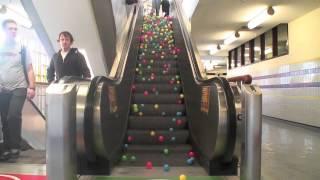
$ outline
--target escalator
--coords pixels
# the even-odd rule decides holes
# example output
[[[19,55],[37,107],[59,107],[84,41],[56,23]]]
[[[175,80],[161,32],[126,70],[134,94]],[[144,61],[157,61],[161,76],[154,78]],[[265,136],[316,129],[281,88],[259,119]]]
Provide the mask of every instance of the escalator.
[[[155,167],[161,168],[165,171],[172,171],[176,168],[203,168],[209,176],[237,175],[239,157],[235,152],[237,132],[237,116],[234,95],[229,83],[225,78],[219,77],[208,79],[204,79],[198,66],[190,38],[186,36],[186,30],[176,5],[172,10],[177,11],[174,18],[161,18],[142,14],[143,9],[137,6],[134,21],[126,43],[127,47],[115,77],[95,77],[91,82],[75,81],[66,83],[50,85],[47,92],[48,100],[48,107],[47,172],[49,179],[72,179],[71,175],[115,175],[114,169],[120,168],[127,171],[122,176],[136,174],[142,176],[146,174],[143,170],[147,171]],[[57,127],[64,130],[57,132]]]
[[[135,79],[132,88],[131,110],[129,116],[127,134],[126,140],[124,146],[124,152],[120,166],[148,166],[165,166],[167,169],[170,166],[187,166],[188,161],[191,166],[194,162],[194,155],[189,140],[189,134],[184,101],[184,97],[177,60],[178,49],[174,45],[172,22],[165,18],[160,18],[152,16],[145,16],[141,37],[141,42],[139,50],[139,55],[135,71]]]

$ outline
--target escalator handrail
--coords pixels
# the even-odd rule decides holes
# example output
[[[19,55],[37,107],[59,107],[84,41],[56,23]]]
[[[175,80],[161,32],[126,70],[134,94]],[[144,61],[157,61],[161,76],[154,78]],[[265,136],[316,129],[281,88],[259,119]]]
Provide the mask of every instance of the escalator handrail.
[[[127,62],[130,49],[130,46],[132,42],[134,34],[136,24],[140,10],[142,7],[141,3],[137,3],[133,8],[128,19],[131,19],[130,25],[126,28],[128,28],[128,34],[121,53],[119,65],[117,69],[116,74],[113,76],[107,76],[106,78],[108,79],[115,84],[119,84],[122,80],[124,75],[125,70],[125,66]]]
[[[193,75],[196,81],[201,82],[207,80],[206,74],[202,65],[199,53],[196,46],[193,41],[191,35],[188,31],[186,27],[187,27],[185,17],[184,19],[181,11],[182,7],[180,6],[179,2],[176,2],[176,0],[173,0],[173,2],[175,9],[176,14],[178,21],[179,21],[182,34],[186,47],[186,48],[190,63],[192,65],[192,69]]]
[[[27,100],[37,112],[43,119],[44,120],[46,120],[46,117],[45,116],[38,107],[32,100],[28,99]]]
[[[180,24],[180,27],[186,49],[188,55],[188,59],[191,67],[193,76],[196,84],[200,86],[210,86],[214,83],[218,83],[222,87],[225,94],[227,105],[229,128],[227,138],[227,142],[225,152],[221,160],[224,162],[230,162],[233,157],[235,147],[236,135],[236,111],[234,103],[234,97],[230,86],[228,82],[225,78],[221,77],[215,77],[208,79],[204,76],[203,76],[201,71],[200,64],[197,58],[198,52],[195,45],[193,44],[190,33],[187,31],[185,22],[182,16],[180,4],[174,0],[175,9],[177,13],[177,18]]]

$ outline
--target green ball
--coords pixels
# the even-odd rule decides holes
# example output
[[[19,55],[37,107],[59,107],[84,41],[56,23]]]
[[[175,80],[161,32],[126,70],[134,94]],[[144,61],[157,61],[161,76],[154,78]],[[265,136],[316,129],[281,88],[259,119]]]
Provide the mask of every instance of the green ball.
[[[125,155],[122,155],[122,161],[127,161],[128,159],[129,158]]]
[[[135,156],[131,156],[130,160],[132,161],[136,161],[136,157]]]
[[[169,154],[169,151],[166,147],[163,151],[164,154],[167,155]]]

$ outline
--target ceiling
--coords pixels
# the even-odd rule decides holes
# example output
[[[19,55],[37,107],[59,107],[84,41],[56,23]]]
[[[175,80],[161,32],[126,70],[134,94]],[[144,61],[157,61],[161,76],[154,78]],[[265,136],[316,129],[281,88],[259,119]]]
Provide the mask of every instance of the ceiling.
[[[216,47],[218,43],[222,45],[223,40],[242,27],[247,25],[247,22],[260,12],[269,6],[273,6],[276,13],[272,16],[256,30],[250,30],[240,31],[240,38],[232,44],[226,46],[222,46],[222,49],[213,55],[216,56],[227,56],[228,51],[259,35],[280,23],[287,23],[298,17],[303,15],[312,10],[320,7],[320,0],[199,0],[199,3],[191,21],[192,25],[192,36],[196,43],[201,56],[204,57],[208,57],[209,49]]]

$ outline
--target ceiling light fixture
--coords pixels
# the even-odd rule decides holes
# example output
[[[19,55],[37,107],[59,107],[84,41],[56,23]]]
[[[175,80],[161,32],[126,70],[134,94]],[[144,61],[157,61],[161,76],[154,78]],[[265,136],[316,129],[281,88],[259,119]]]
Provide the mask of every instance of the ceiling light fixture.
[[[266,21],[268,17],[273,15],[275,11],[274,10],[272,6],[269,6],[269,7],[258,14],[252,19],[248,22],[248,25],[247,25],[249,29],[253,29],[261,24]]]
[[[236,32],[224,40],[224,45],[228,45],[232,43],[237,40],[238,37],[239,39],[240,35],[239,31],[236,31]]]

